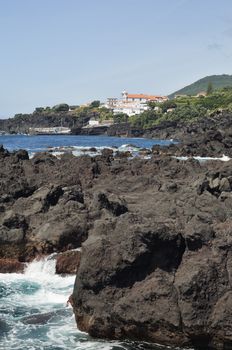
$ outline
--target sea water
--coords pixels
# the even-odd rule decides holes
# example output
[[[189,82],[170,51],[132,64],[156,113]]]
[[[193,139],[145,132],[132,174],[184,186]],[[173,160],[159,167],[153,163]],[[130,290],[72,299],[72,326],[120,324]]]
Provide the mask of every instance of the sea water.
[[[0,274],[0,350],[40,350],[95,350],[158,349],[159,347],[144,343],[108,341],[92,339],[86,333],[80,332],[77,328],[71,306],[66,306],[68,297],[72,293],[75,276],[61,276],[55,274],[55,263],[54,254],[42,260],[29,263],[23,274]]]
[[[85,154],[91,148],[95,147],[98,155],[103,148],[111,148],[114,150],[118,149],[121,151],[135,151],[141,148],[150,148],[156,144],[164,146],[168,145],[173,141],[167,140],[160,140],[137,138],[114,137],[102,136],[93,136],[71,135],[0,135],[0,144],[1,144],[10,151],[21,149],[25,149],[32,155],[37,152],[47,151],[52,152],[59,152],[72,151],[78,155]]]

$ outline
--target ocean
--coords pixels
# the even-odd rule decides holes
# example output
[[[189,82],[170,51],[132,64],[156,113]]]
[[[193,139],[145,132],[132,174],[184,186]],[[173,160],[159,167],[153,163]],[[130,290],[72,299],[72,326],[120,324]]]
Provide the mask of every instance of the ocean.
[[[48,151],[52,153],[58,154],[66,152],[71,152],[77,156],[85,154],[95,155],[100,153],[103,148],[111,148],[114,150],[124,151],[129,150],[134,152],[142,148],[146,148],[150,149],[153,145],[160,145],[164,146],[168,145],[173,141],[165,140],[160,140],[137,138],[111,137],[105,136],[90,136],[68,135],[27,135],[0,135],[0,144],[1,144],[10,151],[21,149],[26,149],[32,157],[34,153],[39,152]],[[88,150],[92,148],[96,148],[96,151]]]
[[[43,260],[31,262],[23,274],[0,274],[0,350],[133,350],[167,349],[167,348],[145,343],[131,342],[108,341],[93,339],[77,329],[71,306],[66,306],[67,300],[73,289],[75,276],[60,276],[55,274],[55,263],[54,254]],[[100,136],[49,136],[1,135],[0,143],[9,150],[26,149],[31,156],[36,152],[48,150],[52,152],[72,151],[78,155],[86,153],[90,147],[95,147],[98,151],[105,147],[129,149],[136,153],[139,148],[150,148],[155,144],[167,145],[170,141],[149,140],[138,138],[120,138]]]

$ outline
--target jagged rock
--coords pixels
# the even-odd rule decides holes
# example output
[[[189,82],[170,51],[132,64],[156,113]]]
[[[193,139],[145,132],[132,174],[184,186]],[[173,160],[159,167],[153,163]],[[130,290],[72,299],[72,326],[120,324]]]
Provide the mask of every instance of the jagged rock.
[[[94,208],[100,210],[104,208],[105,209],[112,213],[113,215],[118,216],[119,216],[127,212],[128,210],[125,201],[118,197],[114,195],[110,194],[111,195],[104,193],[98,193],[96,194],[95,195],[93,205]]]
[[[31,261],[33,257],[83,246],[73,297],[74,310],[79,327],[96,337],[129,338],[171,345],[197,347],[201,345],[221,349],[232,346],[231,291],[232,272],[231,237],[232,198],[231,194],[232,174],[232,162],[212,162],[200,163],[195,160],[182,161],[169,156],[170,149],[153,156],[150,160],[142,159],[113,158],[99,155],[93,159],[88,156],[77,158],[67,154],[59,159],[47,154],[16,162],[14,153],[0,159],[0,196],[1,200],[0,221],[0,258],[15,258],[19,261]],[[193,153],[198,151],[194,144],[186,147]],[[182,148],[177,145],[174,152],[181,152]],[[71,269],[71,261],[66,267]]]

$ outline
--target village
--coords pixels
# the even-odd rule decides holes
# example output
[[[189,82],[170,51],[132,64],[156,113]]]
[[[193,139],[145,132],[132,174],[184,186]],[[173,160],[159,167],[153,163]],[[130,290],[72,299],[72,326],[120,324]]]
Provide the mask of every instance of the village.
[[[27,123],[29,128],[17,129],[15,133],[24,133],[30,135],[54,135],[87,134],[107,132],[108,128],[114,125],[125,123],[133,123],[135,127],[135,122],[148,117],[146,125],[139,125],[139,128],[150,127],[156,118],[169,114],[168,118],[174,113],[178,105],[182,104],[187,105],[191,102],[194,105],[198,104],[197,100],[202,103],[202,98],[208,96],[206,91],[201,91],[196,94],[190,95],[177,93],[169,96],[147,94],[143,93],[130,93],[124,90],[119,98],[110,96],[104,103],[97,100],[80,105],[70,105],[63,103],[50,107],[36,107],[34,111],[31,115],[16,114],[14,118],[32,118]]]
[[[122,91],[121,98],[107,98],[107,101],[99,104],[99,108],[105,108],[111,111],[115,115],[120,114],[124,114],[130,117],[134,115],[139,115],[145,111],[149,110],[149,102],[161,103],[168,100],[168,96],[151,95],[140,93],[141,94],[135,93],[131,94],[126,91]],[[38,128],[30,127],[29,130],[29,134],[38,135],[51,134],[58,135],[66,135],[71,133],[71,128],[60,125],[55,127],[36,127]],[[114,124],[114,120],[110,119],[101,121],[99,118],[91,117],[87,124],[88,125],[83,126],[83,129],[95,128],[100,127],[108,127]],[[91,103],[87,103],[80,107],[89,107]],[[155,109],[159,109],[158,105]],[[69,109],[70,111],[73,109]]]

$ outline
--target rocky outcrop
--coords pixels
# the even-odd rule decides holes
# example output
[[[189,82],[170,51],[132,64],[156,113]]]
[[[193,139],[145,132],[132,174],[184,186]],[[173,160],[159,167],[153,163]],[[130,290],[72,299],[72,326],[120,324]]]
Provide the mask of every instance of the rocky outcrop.
[[[17,114],[14,118],[4,119],[0,119],[0,130],[9,133],[13,134],[18,133],[28,133],[30,128],[38,128],[55,127],[60,126],[67,127],[75,129],[80,127],[87,122],[91,118],[91,114],[84,116],[81,118],[77,118],[75,112],[71,111],[55,111],[55,109],[52,111],[35,112],[30,114]]]
[[[61,273],[73,272],[79,264],[72,300],[78,327],[96,337],[119,339],[128,338],[180,346],[211,347],[217,349],[232,348],[232,303],[231,286],[232,264],[231,248],[232,226],[232,163],[214,162],[200,163],[193,159],[182,161],[170,157],[169,153],[152,152],[150,160],[137,158],[128,161],[126,157],[114,158],[110,150],[94,158],[86,156],[78,158],[66,153],[60,160],[47,153],[29,159],[25,154],[18,157],[2,149],[0,159],[0,258],[5,260],[10,258],[20,262],[29,261],[35,257],[54,252],[62,252],[57,269]],[[81,260],[65,250],[75,249],[82,245]]]
[[[232,118],[232,114],[226,111],[222,111],[193,122],[180,122],[182,121],[165,122],[153,127],[149,130],[144,131],[143,136],[160,139],[172,139],[181,141],[180,145],[176,145],[176,149],[177,155],[188,156],[194,155],[197,156],[205,156],[216,157],[225,154],[228,156],[232,155],[231,147],[232,145],[232,130],[231,126]]]
[[[211,163],[201,165],[196,161],[181,162],[168,158],[161,158],[137,163],[127,167],[127,171],[134,169],[132,177],[123,177],[125,169],[113,180],[115,192],[123,193],[124,202],[128,210],[119,216],[111,216],[102,208],[102,215],[97,218],[89,232],[89,236],[82,246],[82,259],[78,270],[73,294],[74,310],[77,323],[81,330],[89,332],[94,337],[119,339],[128,338],[176,346],[193,346],[198,348],[211,347],[217,349],[223,349],[232,347],[232,326],[231,311],[232,305],[231,282],[231,215],[232,191],[230,179],[231,173],[231,164]]]

